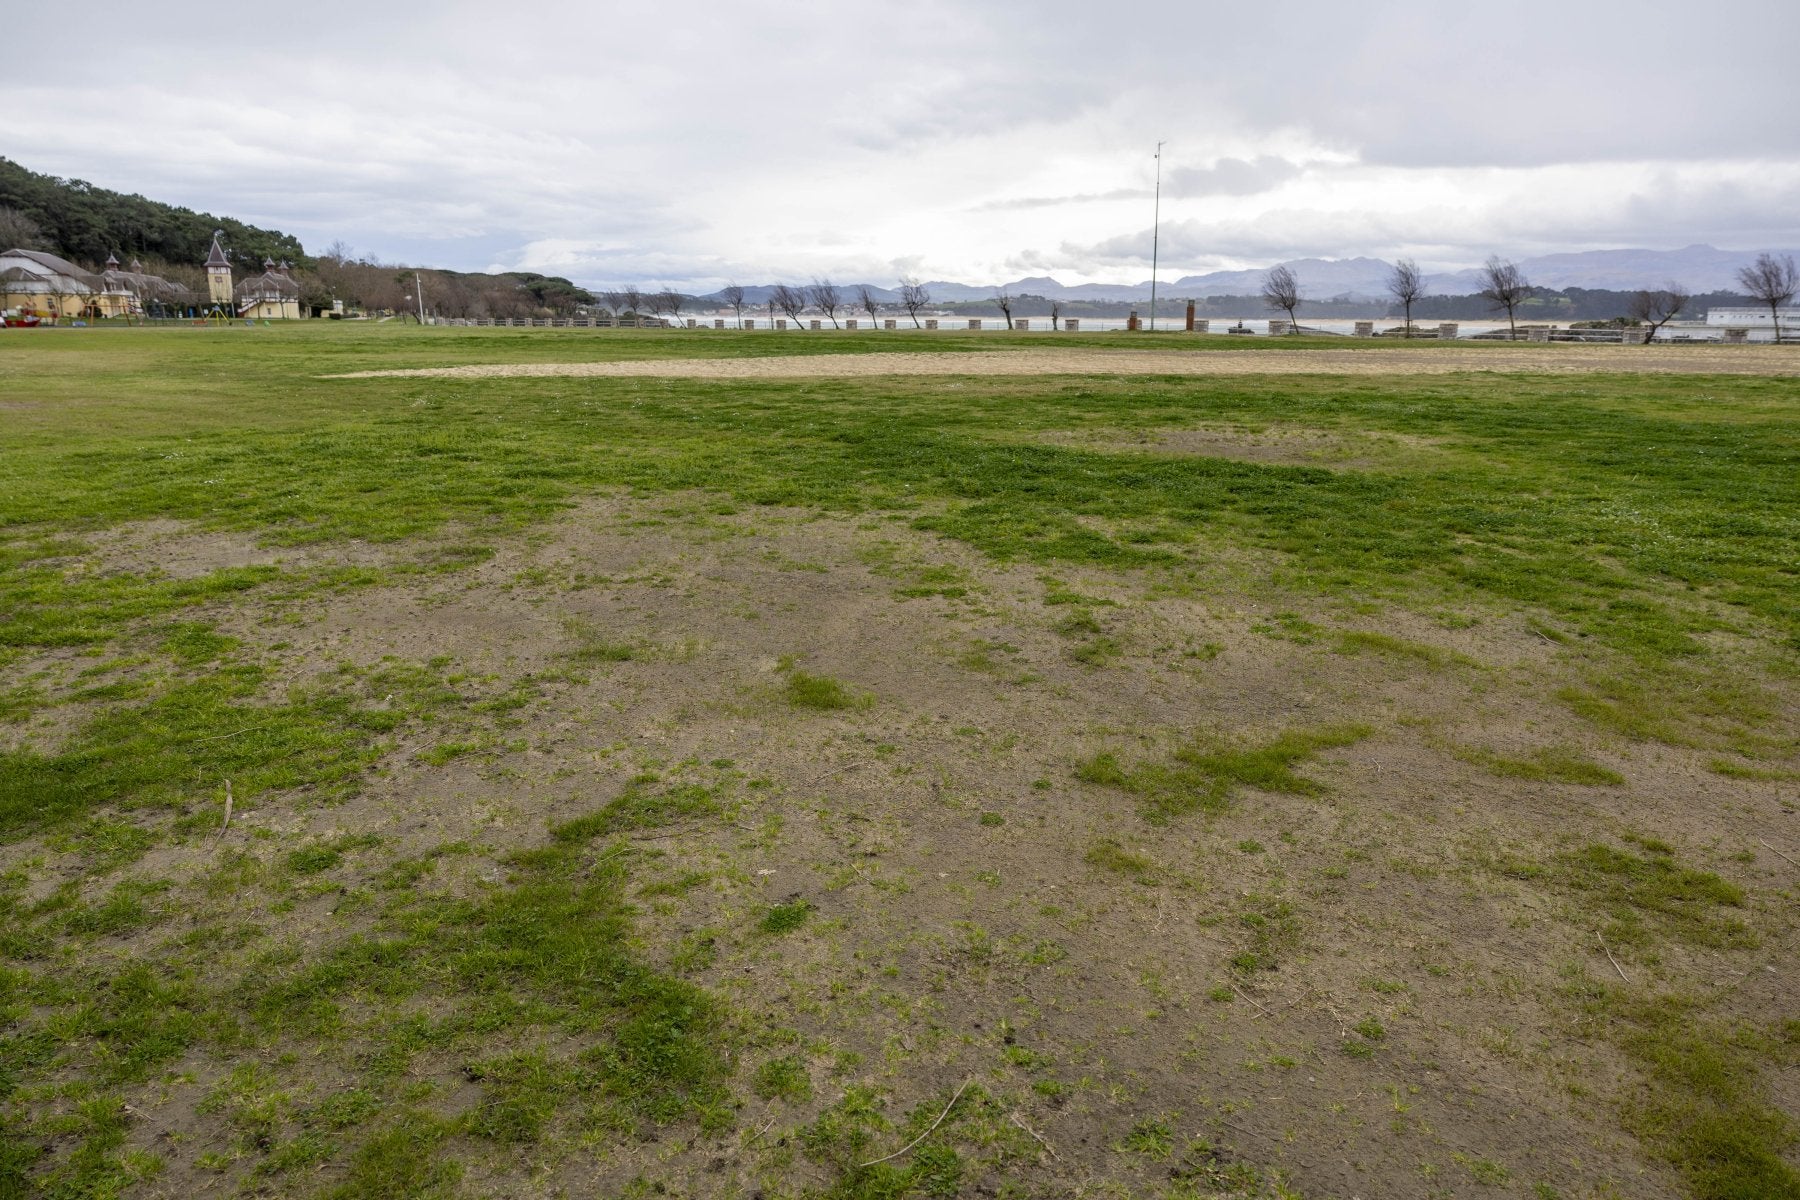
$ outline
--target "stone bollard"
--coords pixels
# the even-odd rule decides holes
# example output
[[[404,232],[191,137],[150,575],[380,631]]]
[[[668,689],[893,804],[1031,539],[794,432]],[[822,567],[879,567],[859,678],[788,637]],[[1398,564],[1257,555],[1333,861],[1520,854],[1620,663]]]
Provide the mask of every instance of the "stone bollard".
[[[1359,337],[1372,337],[1374,332],[1374,321],[1356,321],[1354,324],[1354,336]]]
[[[714,318],[713,327],[716,330],[722,330],[726,328],[726,323],[724,319],[720,318]]]
[[[779,319],[779,318],[774,321],[776,331],[783,331],[787,328],[787,323],[786,319]]]
[[[968,328],[971,330],[978,330],[982,329],[982,323],[981,319],[976,318],[968,319]]]
[[[1204,334],[1209,333],[1210,327],[1210,319],[1197,319],[1193,325],[1193,331],[1197,333]]]
[[[1532,327],[1527,330],[1527,341],[1537,343],[1549,343],[1551,331],[1549,327]]]
[[[1438,325],[1438,339],[1443,340],[1455,340],[1459,335],[1459,324],[1454,322],[1443,322]]]
[[[883,328],[887,330],[893,330],[897,328],[897,319],[889,318],[883,320]]]
[[[810,322],[810,330],[820,330],[822,327],[822,323],[820,319],[812,319]]]
[[[1190,300],[1186,306],[1186,314],[1185,329],[1189,332],[1196,332],[1196,303]]]
[[[854,318],[848,318],[845,322],[845,329],[852,331],[858,329],[858,321]]]
[[[1268,332],[1270,336],[1278,336],[1287,335],[1289,328],[1289,322],[1285,320],[1275,320],[1273,319],[1269,321]]]
[[[1021,318],[1014,321],[1014,329],[1021,331],[1029,331],[1030,324],[1028,319]]]
[[[1080,323],[1078,318],[1065,318],[1063,324],[1064,329],[1069,332],[1078,332]]]
[[[1747,344],[1749,330],[1745,328],[1725,328],[1723,332],[1723,343],[1728,344]]]
[[[686,328],[691,329],[697,328],[697,320],[693,318],[688,318],[686,321]]]
[[[743,319],[741,328],[748,330],[752,330],[756,328],[755,319]]]
[[[1141,328],[1141,322],[1137,310],[1130,310],[1127,319],[1127,331],[1139,331]]]
[[[937,330],[939,326],[937,318],[926,318],[925,325],[926,330]]]

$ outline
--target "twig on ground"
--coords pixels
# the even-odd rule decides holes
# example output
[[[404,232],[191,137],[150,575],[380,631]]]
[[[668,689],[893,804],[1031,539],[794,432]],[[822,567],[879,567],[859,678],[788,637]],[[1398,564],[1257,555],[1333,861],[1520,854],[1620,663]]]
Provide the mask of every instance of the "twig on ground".
[[[860,768],[866,764],[860,761],[856,761],[827,771],[813,778],[807,786],[814,786],[826,779],[836,775]]]
[[[225,789],[225,799],[223,819],[221,826],[215,835],[215,843],[223,838],[229,826],[233,811],[233,796],[230,782],[228,778],[224,781]]]
[[[253,727],[248,727],[223,734],[210,736],[205,738],[197,739],[193,744],[200,744],[212,741],[236,736],[240,734],[253,731],[262,728],[260,725]]]
[[[1621,979],[1629,985],[1630,981],[1607,947],[1599,930],[1596,930],[1596,937],[1603,951],[1618,973]]]
[[[1759,844],[1796,867],[1800,867],[1800,863],[1789,856],[1763,840],[1759,839]]]
[[[973,1077],[965,1080],[952,1097],[950,1101],[932,1124],[910,1143],[889,1155],[857,1165],[859,1169],[866,1168],[904,1155],[918,1145],[939,1126],[954,1106],[957,1101],[973,1080]]]
[[[1274,1014],[1245,993],[1234,984],[1231,984],[1231,990],[1249,1003],[1254,1007],[1263,1015],[1273,1018]]]
[[[779,1114],[771,1116],[769,1120],[751,1136],[745,1144],[746,1149],[755,1144],[775,1124]]]
[[[1009,1119],[1016,1125],[1028,1134],[1042,1146],[1049,1154],[1053,1160],[1059,1161],[1059,1157],[1053,1148],[1046,1139],[1022,1120],[1017,1112],[1009,1112]]]
[[[1260,1133],[1245,1128],[1228,1121],[1222,1119],[1218,1119],[1218,1123],[1225,1127],[1245,1135],[1272,1141],[1277,1140]]]

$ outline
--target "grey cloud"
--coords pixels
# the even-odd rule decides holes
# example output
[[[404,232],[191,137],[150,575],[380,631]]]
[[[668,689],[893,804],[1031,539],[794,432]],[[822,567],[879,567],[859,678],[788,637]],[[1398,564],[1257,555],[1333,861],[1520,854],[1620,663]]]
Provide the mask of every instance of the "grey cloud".
[[[1264,155],[1251,160],[1236,158],[1222,158],[1209,168],[1175,168],[1169,171],[1164,192],[1178,198],[1251,195],[1267,191],[1301,175],[1302,169],[1299,165],[1280,157]]]

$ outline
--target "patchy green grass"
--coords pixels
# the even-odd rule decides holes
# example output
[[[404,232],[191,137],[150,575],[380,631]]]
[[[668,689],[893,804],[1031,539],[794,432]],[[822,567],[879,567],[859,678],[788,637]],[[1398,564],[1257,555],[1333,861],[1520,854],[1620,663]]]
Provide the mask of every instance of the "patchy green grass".
[[[1067,1122],[1114,1121],[1090,1146],[1170,1195],[1263,1194],[1276,1185],[1186,1133],[1111,1055],[1176,1022],[1152,971],[1097,1055],[1041,1019],[1103,919],[1079,891],[1182,870],[1177,829],[1151,860],[1113,826],[1080,831],[1037,911],[1050,928],[1021,932],[1015,867],[938,875],[947,903],[982,907],[928,951],[866,940],[853,897],[937,889],[931,872],[897,866],[888,810],[803,809],[768,780],[744,781],[696,745],[676,764],[633,742],[569,756],[554,747],[611,718],[600,706],[552,732],[531,717],[553,681],[594,671],[621,712],[661,667],[697,654],[570,623],[557,676],[464,675],[452,661],[311,661],[276,640],[315,603],[388,585],[462,589],[498,549],[530,551],[534,527],[590,496],[702,494],[708,513],[796,510],[902,524],[962,541],[964,561],[1030,564],[1044,587],[1042,619],[1096,688],[1164,653],[1128,640],[1155,622],[1142,597],[1180,597],[1222,623],[1252,589],[1263,649],[1357,671],[1331,654],[1381,656],[1380,675],[1435,671],[1434,688],[1508,688],[1510,679],[1427,643],[1359,629],[1388,607],[1536,630],[1554,666],[1524,669],[1610,755],[1620,738],[1702,749],[1723,781],[1791,783],[1800,533],[1790,495],[1800,450],[1790,379],[1620,377],[859,379],[803,381],[323,379],[340,370],[469,362],[857,352],[872,340],[319,327],[288,330],[68,332],[6,346],[7,418],[0,433],[0,937],[0,1195],[111,1196],[169,1188],[172,1163],[218,1193],[427,1196],[512,1184],[579,1154],[649,1163],[728,1136],[773,1175],[802,1160],[826,1197],[955,1196],[1056,1160],[1028,1129],[1051,1100]],[[1695,954],[1751,969],[1749,948],[1787,938],[1760,860],[1735,883],[1648,838],[1612,842],[1588,826],[1558,849],[1480,859],[1588,945],[1597,925],[1633,983],[1572,988],[1566,1002],[1642,1074],[1623,1100],[1626,1126],[1705,1198],[1795,1194],[1792,1130],[1762,1076],[1794,1065],[1792,1024],[1755,1024],[1663,986]],[[1225,876],[1194,915],[1218,936],[1215,1000],[1276,992],[1331,943],[1307,888],[1380,888],[1362,846],[1400,862],[1415,813],[1369,834],[1351,796],[1329,796],[1352,842],[1324,873],[1305,865],[1312,838],[1235,827],[1204,866]],[[1208,732],[1160,756],[1116,750],[1077,763],[1078,779],[1129,798],[1152,823],[1228,807],[1239,790],[1324,797],[1310,761],[1370,734],[1347,723],[1254,737]],[[916,711],[884,695],[874,754],[896,789],[934,775],[927,801],[983,847],[1032,838],[1067,794],[1009,745],[956,741],[1019,779],[1017,795],[959,787],[953,767],[913,756]],[[1278,427],[1431,442],[1430,456],[1394,452],[1377,473],[1110,450],[1046,440],[1048,431],[1180,429],[1200,425]],[[980,570],[889,557],[869,562],[917,616],[944,615],[975,687],[1013,681],[1030,652],[981,627],[1007,600]],[[176,578],[117,548],[148,520],[272,550],[367,543],[387,566],[231,566]],[[481,775],[480,805],[453,783],[434,801],[484,809],[484,832],[346,834],[332,806],[389,781],[398,789]],[[797,899],[763,909],[745,888],[771,849],[837,838],[831,922]],[[1520,758],[1470,750],[1482,769],[1530,781],[1618,787],[1607,767],[1558,747]],[[756,988],[781,988],[782,1022],[833,1014],[896,1032],[886,1048],[774,1037]],[[807,713],[867,709],[873,697],[786,662],[774,701]],[[514,599],[606,598],[611,579],[527,566]],[[1345,1055],[1400,1062],[1407,1041],[1387,1009],[1344,1039]],[[206,1150],[144,1139],[146,1110],[166,1105],[203,1125]],[[1002,1072],[1033,1071],[1028,1095],[953,1088],[981,1055]],[[1471,1151],[1455,1184],[1505,1188],[1525,1167]],[[900,335],[879,347],[969,352],[1025,342]],[[538,839],[521,815],[548,803],[582,813]],[[780,985],[740,969],[745,953],[777,966]],[[1112,902],[1163,895],[1109,886]],[[1119,747],[1146,731],[1106,728]]]
[[[1626,782],[1625,776],[1596,763],[1571,747],[1543,747],[1523,757],[1510,757],[1479,747],[1459,747],[1454,752],[1457,758],[1477,766],[1498,777],[1524,779],[1542,782],[1558,782],[1586,786],[1623,786]]]
[[[1121,790],[1140,798],[1145,818],[1159,823],[1188,812],[1222,812],[1235,788],[1245,786],[1266,791],[1305,795],[1323,794],[1325,786],[1295,773],[1294,767],[1325,750],[1354,744],[1372,733],[1367,726],[1342,725],[1318,728],[1290,730],[1261,745],[1246,747],[1218,747],[1195,742],[1177,749],[1168,762],[1149,761],[1127,767],[1111,752],[1101,752],[1079,764],[1075,776],[1084,782]]]

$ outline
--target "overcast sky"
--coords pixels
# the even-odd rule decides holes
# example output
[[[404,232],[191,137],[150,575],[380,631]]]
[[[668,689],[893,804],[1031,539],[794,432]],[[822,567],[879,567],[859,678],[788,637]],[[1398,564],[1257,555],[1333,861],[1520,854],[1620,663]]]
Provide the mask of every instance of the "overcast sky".
[[[1149,277],[1155,142],[1162,140],[1161,268],[1164,278],[1298,257],[1415,256],[1429,270],[1567,249],[1800,246],[1800,7],[1771,2],[1716,11],[1697,3],[1445,5],[1338,2],[1127,4],[1046,0],[872,3],[391,3],[295,5],[19,4],[6,13],[0,153],[28,167],[296,233],[314,254],[336,239],[383,260],[466,269],[534,269],[594,285],[629,281],[693,287],[814,277],[887,283],[904,274],[981,283],[1049,273],[1066,282],[1132,282]]]

